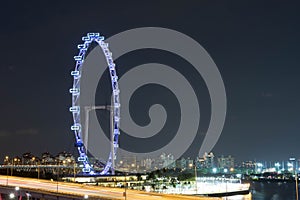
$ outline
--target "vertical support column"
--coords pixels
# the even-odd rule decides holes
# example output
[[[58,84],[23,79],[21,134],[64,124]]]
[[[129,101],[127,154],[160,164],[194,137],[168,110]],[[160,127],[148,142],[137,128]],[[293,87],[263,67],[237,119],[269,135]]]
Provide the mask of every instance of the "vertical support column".
[[[88,153],[88,135],[89,119],[89,113],[90,109],[87,105],[85,108],[85,121],[84,134],[84,138],[83,138],[85,150],[86,156]]]
[[[37,167],[38,173],[38,179],[40,179],[40,166],[39,162]]]
[[[115,159],[114,142],[114,108],[113,95],[111,99],[110,114],[110,118],[111,126],[110,130],[111,138],[111,162],[112,160],[111,173],[113,175],[115,175]]]

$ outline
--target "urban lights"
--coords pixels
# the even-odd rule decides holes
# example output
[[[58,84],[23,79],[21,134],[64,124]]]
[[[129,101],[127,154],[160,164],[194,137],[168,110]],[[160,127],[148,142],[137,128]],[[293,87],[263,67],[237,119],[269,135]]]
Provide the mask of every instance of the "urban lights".
[[[293,163],[289,162],[287,163],[288,171],[292,172],[293,170]]]
[[[261,163],[256,163],[256,170],[259,174],[260,173],[262,172],[263,164]]]
[[[217,173],[217,168],[213,168],[212,171],[213,173]]]
[[[17,186],[16,185],[15,190],[18,197],[19,194],[20,198],[21,200],[21,195],[20,188],[21,187]]]
[[[14,193],[10,193],[9,196],[10,199],[14,199],[15,198],[15,194]]]
[[[120,113],[119,89],[118,82],[118,77],[116,73],[116,68],[113,60],[112,55],[108,47],[108,43],[104,43],[104,37],[97,33],[88,33],[87,36],[81,37],[84,43],[78,45],[79,52],[77,56],[74,56],[74,60],[76,61],[76,65],[75,69],[71,73],[74,79],[73,83],[73,87],[69,90],[72,95],[72,107],[70,107],[70,112],[72,112],[74,124],[71,126],[71,130],[73,130],[75,135],[76,141],[75,145],[76,145],[79,155],[78,161],[83,162],[83,172],[91,174],[94,174],[94,170],[87,156],[87,152],[88,148],[87,143],[87,138],[83,138],[80,116],[80,105],[79,101],[80,97],[80,80],[82,68],[83,63],[88,51],[87,51],[92,42],[96,42],[100,46],[105,57],[108,67],[111,81],[112,89],[112,98],[111,113],[113,114],[112,121],[111,151],[109,155],[108,160],[104,168],[100,173],[101,175],[110,174],[109,169],[113,175],[114,171],[114,165],[116,154],[118,147],[118,140],[120,133],[119,129]]]

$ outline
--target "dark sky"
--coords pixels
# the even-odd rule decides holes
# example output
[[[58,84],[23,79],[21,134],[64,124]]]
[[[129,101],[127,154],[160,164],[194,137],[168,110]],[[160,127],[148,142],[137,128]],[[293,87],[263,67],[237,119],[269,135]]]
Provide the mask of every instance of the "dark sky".
[[[100,32],[107,37],[132,28],[153,26],[174,29],[191,37],[201,44],[209,53],[216,63],[223,78],[226,89],[228,105],[227,117],[223,132],[214,150],[215,154],[233,155],[238,160],[285,160],[291,156],[300,157],[298,145],[300,140],[300,93],[300,52],[299,48],[300,40],[300,3],[296,1],[282,1],[276,0],[264,1],[258,0],[232,1],[197,0],[193,1],[118,1],[56,1],[9,1],[1,2],[0,11],[1,30],[0,35],[1,48],[0,77],[0,86],[1,96],[0,157],[2,161],[4,155],[20,155],[24,152],[30,151],[38,155],[45,151],[55,154],[64,150],[75,153],[73,133],[69,130],[73,119],[68,109],[71,104],[71,97],[68,91],[72,84],[72,78],[69,74],[74,67],[73,56],[77,54],[76,46],[81,42],[80,37],[91,31]]]

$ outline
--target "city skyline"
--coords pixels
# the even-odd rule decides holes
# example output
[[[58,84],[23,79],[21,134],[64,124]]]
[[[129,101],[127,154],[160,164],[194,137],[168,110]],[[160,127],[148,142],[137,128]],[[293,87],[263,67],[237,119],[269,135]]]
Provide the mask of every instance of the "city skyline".
[[[64,150],[75,154],[74,135],[70,129],[72,117],[68,110],[71,105],[71,98],[68,92],[72,85],[72,78],[70,74],[75,64],[73,57],[77,52],[76,46],[80,41],[81,36],[90,31],[102,32],[107,38],[113,35],[132,28],[152,26],[177,30],[193,38],[207,50],[217,65],[224,82],[227,96],[227,114],[224,128],[218,142],[212,151],[219,155],[232,155],[238,160],[283,160],[290,157],[300,158],[300,153],[298,149],[300,100],[299,61],[299,52],[298,48],[300,31],[298,24],[300,17],[297,11],[299,3],[295,1],[285,3],[278,1],[248,1],[244,3],[237,1],[212,2],[208,1],[183,3],[185,2],[167,2],[151,3],[105,3],[106,9],[99,10],[100,2],[94,6],[70,4],[65,2],[44,4],[38,3],[30,5],[24,2],[5,2],[1,8],[1,49],[2,61],[0,65],[0,90],[2,94],[1,105],[1,121],[0,136],[2,156],[27,152],[38,154],[45,152],[59,152]],[[163,62],[175,68],[189,67],[185,62],[163,52],[145,51],[131,54],[116,61],[117,65],[124,66],[120,71],[121,75],[135,66],[150,61]],[[206,87],[202,81],[197,91],[203,95],[201,114],[203,125],[190,149],[186,152],[185,157],[197,155],[210,115],[209,106],[209,98]],[[189,78],[194,79],[193,71],[186,69],[185,72]],[[144,106],[140,104],[136,108],[137,116],[142,115],[137,110]],[[162,96],[165,91],[160,89],[157,94]],[[141,94],[153,94],[151,89]],[[151,99],[146,99],[145,104],[151,103]],[[97,98],[103,94],[99,90]],[[138,123],[147,124],[147,120]],[[78,9],[87,10],[79,13]],[[132,102],[137,102],[141,96],[136,95],[138,100]],[[111,10],[116,11],[111,16]],[[124,145],[124,139],[119,146]]]
[[[174,155],[163,153],[156,158],[149,158],[145,157],[139,160],[134,156],[118,156],[116,163],[116,169],[121,172],[142,173],[147,173],[159,170],[163,170],[167,169],[172,170],[178,169],[185,170],[193,170],[196,168],[200,170],[206,169],[211,171],[212,174],[214,170],[218,170],[219,173],[238,173],[239,170],[244,168],[246,169],[259,170],[256,172],[263,172],[262,170],[269,172],[269,170],[286,171],[296,170],[300,172],[300,158],[289,157],[282,160],[277,160],[273,161],[267,160],[248,160],[236,161],[234,155],[216,155],[212,152],[206,153],[202,156],[198,155],[196,158],[182,157],[178,159],[174,159]],[[0,165],[14,165],[18,166],[27,165],[58,165],[56,164],[71,166],[77,165],[78,166],[82,166],[81,162],[77,160],[75,155],[65,151],[63,151],[56,154],[52,154],[49,152],[44,152],[40,155],[35,155],[30,152],[26,152],[21,155],[5,155],[4,160],[0,161]],[[90,161],[92,165],[97,165],[98,168],[103,165],[102,161],[92,157],[91,156]]]

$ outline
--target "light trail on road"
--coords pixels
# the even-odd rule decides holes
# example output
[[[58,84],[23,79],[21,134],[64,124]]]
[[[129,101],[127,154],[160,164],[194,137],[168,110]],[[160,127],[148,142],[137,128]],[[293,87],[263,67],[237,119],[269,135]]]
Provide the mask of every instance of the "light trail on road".
[[[81,196],[88,195],[89,197],[100,198],[106,198],[119,200],[123,200],[126,198],[123,196],[124,192],[124,188],[112,188],[108,187],[92,186],[80,184],[54,181],[38,179],[18,177],[12,176],[6,176],[0,175],[0,185],[6,186],[6,185],[15,187],[17,186],[24,190],[24,189],[28,189],[39,190],[42,192],[49,192],[63,194]],[[195,196],[177,195],[162,194],[132,190],[126,189],[127,196],[127,200],[174,200],[178,199],[183,200],[213,200],[220,199],[222,198],[199,197]]]

